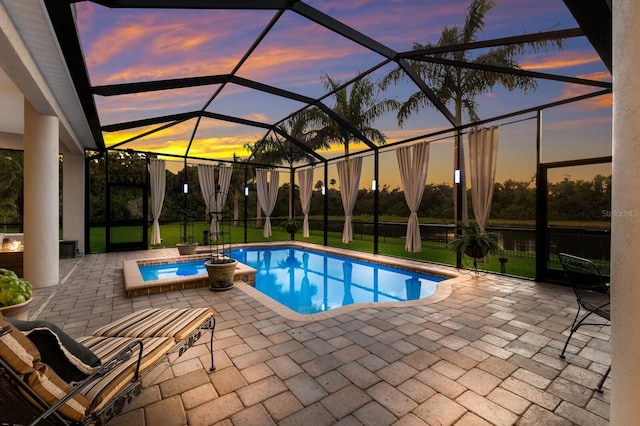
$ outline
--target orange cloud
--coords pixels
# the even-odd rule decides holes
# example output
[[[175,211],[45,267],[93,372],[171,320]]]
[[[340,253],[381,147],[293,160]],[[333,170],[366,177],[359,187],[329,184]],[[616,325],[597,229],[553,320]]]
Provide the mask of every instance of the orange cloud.
[[[148,28],[143,24],[135,24],[114,30],[97,40],[89,49],[86,55],[86,60],[88,68],[90,69],[111,61],[117,56],[133,45],[138,43],[144,36],[148,34]]]
[[[115,11],[105,9],[101,14],[102,19],[101,26],[95,25],[96,34],[91,34],[91,29],[86,27],[82,34],[85,39],[96,38],[86,48],[87,64],[94,80],[99,80],[100,74],[105,74],[105,80],[110,82],[131,80],[107,78],[114,66],[137,71],[152,67],[180,66],[185,67],[193,60],[199,61],[218,62],[218,58],[212,58],[212,52],[216,52],[229,50],[229,45],[238,45],[242,46],[234,57],[231,66],[236,64],[245,47],[249,45],[251,38],[230,42],[225,42],[237,28],[237,21],[246,22],[246,12],[219,12],[187,13],[162,11],[143,14],[119,10]],[[261,28],[260,20],[256,20],[254,14],[250,24],[242,28],[245,32],[254,27]],[[214,50],[213,41],[225,46]],[[105,28],[106,18],[111,18],[111,23]],[[141,78],[155,74],[142,72]],[[186,73],[173,73],[179,77]],[[119,74],[128,74],[120,69]],[[223,72],[230,72],[230,68]]]
[[[608,72],[602,71],[598,71],[600,72],[594,72],[586,74],[578,74],[578,77],[586,79],[597,80],[604,81],[611,80],[611,74]]]
[[[553,70],[567,68],[589,64],[598,63],[602,62],[596,53],[588,52],[571,51],[573,52],[562,51],[551,54],[543,55],[537,55],[533,58],[526,58],[519,64],[523,69],[530,70]],[[529,59],[533,62],[528,62]]]
[[[572,104],[576,108],[591,111],[604,108],[611,109],[613,105],[613,98],[612,93],[600,96],[594,97]],[[582,86],[572,85],[566,85],[561,98],[567,98],[581,95],[593,92],[595,89]]]

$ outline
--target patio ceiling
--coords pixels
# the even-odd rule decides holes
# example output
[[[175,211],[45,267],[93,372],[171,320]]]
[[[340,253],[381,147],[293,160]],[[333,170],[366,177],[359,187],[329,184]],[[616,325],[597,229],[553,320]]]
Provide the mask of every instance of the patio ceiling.
[[[348,85],[365,76],[376,81],[398,67],[407,75],[403,84],[391,87],[382,95],[404,101],[410,93],[422,90],[432,105],[400,128],[392,115],[375,123],[387,136],[388,144],[402,144],[474,125],[470,121],[457,122],[451,106],[437,97],[436,91],[413,71],[410,61],[425,61],[457,68],[473,68],[530,77],[551,88],[540,94],[517,98],[506,92],[499,92],[500,102],[480,99],[481,122],[598,95],[611,90],[611,10],[607,0],[545,0],[533,17],[524,12],[516,17],[522,21],[503,24],[516,16],[489,21],[480,41],[437,49],[411,50],[412,43],[437,43],[443,25],[462,25],[469,0],[452,2],[454,21],[437,20],[436,2],[367,1],[348,5],[332,0],[238,0],[107,0],[88,2],[45,0],[45,5],[95,141],[99,148],[125,149],[177,156],[227,161],[250,155],[243,145],[267,138],[280,140],[286,152],[291,144],[307,152],[314,163],[338,156],[339,152],[316,151],[287,131],[286,121],[311,106],[319,109],[362,142],[355,152],[377,149],[378,145],[361,134],[348,120],[333,111],[333,94],[324,87],[319,77],[325,73]],[[440,53],[460,50],[484,52],[493,47],[526,42],[538,42],[558,38],[565,39],[565,49],[537,55],[529,50],[518,60],[522,68],[511,69],[441,58]],[[547,68],[536,66],[552,57],[557,63],[588,54],[598,58],[586,67]],[[521,8],[521,2],[511,3],[511,11]],[[500,10],[500,4],[486,16]],[[575,90],[560,90],[569,85]]]

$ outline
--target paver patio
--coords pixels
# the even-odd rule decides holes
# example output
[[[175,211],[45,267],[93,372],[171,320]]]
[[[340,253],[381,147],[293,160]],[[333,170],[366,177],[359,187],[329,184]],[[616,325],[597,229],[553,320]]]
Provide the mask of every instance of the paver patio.
[[[136,310],[148,307],[213,307],[218,313],[214,343],[216,371],[210,373],[206,335],[181,357],[162,364],[143,380],[144,390],[111,425],[283,425],[511,425],[607,425],[609,417],[609,379],[601,395],[593,390],[610,363],[609,327],[584,326],[571,341],[565,361],[558,357],[577,307],[571,288],[490,274],[453,284],[451,296],[437,302],[398,307],[377,306],[354,309],[313,321],[293,321],[237,287],[219,293],[203,288],[127,298],[123,288],[122,261],[126,259],[176,256],[175,248],[150,251],[98,254],[60,261],[61,285],[36,291],[29,318],[52,321],[74,336],[80,336]]]

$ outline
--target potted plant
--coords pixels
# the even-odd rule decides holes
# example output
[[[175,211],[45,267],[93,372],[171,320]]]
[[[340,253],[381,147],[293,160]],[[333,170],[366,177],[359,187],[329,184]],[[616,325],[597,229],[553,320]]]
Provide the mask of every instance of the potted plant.
[[[2,315],[24,320],[28,318],[28,306],[32,300],[32,285],[27,281],[19,278],[13,271],[2,268],[0,268],[0,311]]]
[[[233,285],[233,281],[237,264],[237,260],[231,258],[216,252],[209,260],[205,262],[205,267],[208,273],[210,285],[209,284],[209,289],[215,291],[230,289]]]
[[[292,240],[294,239],[294,235],[296,232],[298,228],[298,224],[297,223],[294,219],[290,218],[282,224],[282,227],[284,231],[289,233],[290,235]]]
[[[481,232],[480,228],[476,224],[468,225],[459,225],[463,233],[450,243],[450,246],[452,250],[458,253],[463,253],[472,258],[477,260],[483,258],[490,253],[495,253],[501,250],[494,234]]]
[[[197,250],[198,244],[197,242],[186,242],[182,243],[177,243],[176,246],[178,249],[180,255],[191,255],[195,254]]]
[[[191,255],[196,254],[198,243],[193,241],[194,240],[193,229],[193,223],[195,219],[195,215],[193,211],[185,209],[181,209],[180,214],[182,218],[182,242],[177,244],[176,245],[180,255]]]

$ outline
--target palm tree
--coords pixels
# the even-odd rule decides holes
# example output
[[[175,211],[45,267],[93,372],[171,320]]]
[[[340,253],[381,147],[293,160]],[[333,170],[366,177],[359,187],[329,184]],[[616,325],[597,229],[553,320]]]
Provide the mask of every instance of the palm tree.
[[[305,162],[310,164],[314,162],[314,158],[308,151],[289,140],[279,133],[272,133],[268,137],[258,141],[254,144],[248,144],[244,147],[251,152],[256,162],[268,165],[278,165],[285,162],[291,167],[294,163]],[[329,148],[326,143],[318,139],[311,138],[308,128],[310,121],[308,113],[301,112],[291,117],[280,124],[279,129],[306,146],[311,150],[324,149]],[[261,227],[261,210],[258,201],[256,226]],[[291,200],[293,196],[293,185],[289,185],[289,196]],[[292,205],[290,202],[289,217],[292,217]],[[255,177],[255,171],[251,170],[253,179]]]
[[[476,99],[478,95],[486,93],[498,85],[510,91],[521,90],[526,93],[537,89],[537,82],[531,77],[492,72],[475,69],[449,66],[436,63],[412,61],[411,65],[415,70],[431,87],[435,93],[445,104],[453,103],[457,122],[461,123],[465,112],[471,122],[479,121]],[[444,27],[440,38],[436,44],[428,44],[413,43],[413,50],[420,50],[438,47],[464,44],[474,42],[485,27],[485,14],[496,5],[495,0],[472,0],[466,14],[464,26]],[[523,53],[527,46],[537,52],[551,43],[562,49],[562,40],[558,39],[549,42],[543,41],[508,45],[492,48],[471,59],[469,51],[463,50],[435,54],[434,57],[457,61],[519,69],[516,56]],[[422,90],[410,96],[398,110],[397,117],[400,128],[411,115],[423,108],[431,105],[426,95]],[[462,198],[462,222],[468,223],[464,161],[457,167],[461,170]],[[383,88],[404,78],[407,74],[399,67],[391,71],[381,82]],[[457,129],[454,150],[457,158],[458,151],[463,149],[462,145],[458,146],[460,133]]]
[[[308,151],[286,138],[282,135],[274,132],[267,137],[258,141],[253,144],[248,144],[244,147],[251,152],[256,162],[271,165],[279,165],[286,162],[290,167],[295,163],[304,162],[310,164],[314,162],[314,157]],[[327,143],[316,138],[312,138],[313,134],[309,129],[311,119],[309,113],[301,112],[282,122],[278,127],[283,132],[304,145],[311,151],[329,148]]]
[[[334,79],[326,73],[321,76],[326,89],[334,93],[335,103],[332,110],[369,140],[381,144],[386,143],[386,137],[382,132],[372,127],[373,123],[387,112],[397,110],[400,105],[396,100],[388,98],[378,99],[380,88],[366,77],[358,79],[350,86],[343,87],[343,83]],[[349,157],[349,143],[361,140],[349,130],[341,125],[328,115],[315,108],[309,115],[309,120],[317,126],[314,139],[320,141],[318,144],[325,143],[330,144],[335,143],[344,145],[345,157]]]
[[[228,195],[232,200],[233,206],[233,222],[234,226],[238,226],[239,222],[239,204],[240,196],[244,191],[245,182],[244,175],[245,167],[242,163],[242,160],[234,154],[234,162],[232,165],[233,169],[231,177]]]

